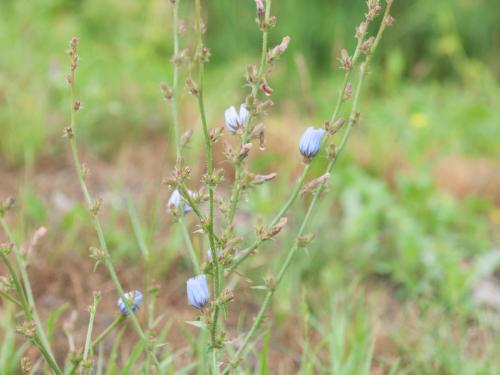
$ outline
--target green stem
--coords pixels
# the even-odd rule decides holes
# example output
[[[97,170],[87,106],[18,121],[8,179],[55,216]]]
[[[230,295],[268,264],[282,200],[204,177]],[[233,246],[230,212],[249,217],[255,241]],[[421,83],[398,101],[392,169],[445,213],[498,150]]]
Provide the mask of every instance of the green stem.
[[[116,327],[126,319],[126,315],[124,314],[120,314],[99,336],[92,342],[90,346],[95,347],[100,344],[109,333]],[[74,363],[70,371],[69,370],[69,375],[71,375],[75,373],[82,360],[79,360]],[[88,335],[87,337],[87,341],[89,339]]]
[[[273,296],[276,290],[283,278],[294,256],[299,248],[298,240],[303,234],[307,226],[321,194],[325,186],[326,180],[318,188],[313,195],[313,197],[296,237],[295,242],[292,248],[288,253],[286,258],[278,273],[275,286],[267,292],[266,296],[253,324],[244,339],[242,344],[234,355],[230,364],[234,364],[247,347],[251,339],[263,321],[264,315],[271,302]],[[361,91],[367,72],[368,65],[382,35],[385,29],[386,23],[385,21],[389,13],[392,4],[392,0],[387,6],[374,44],[371,53],[367,56],[365,61],[360,67],[359,79],[354,96],[348,123],[336,155],[331,159],[326,168],[325,173],[330,172],[347,144],[352,127],[356,121],[357,111]],[[228,373],[229,367],[223,372]]]
[[[1,225],[9,240],[13,245],[13,252],[21,275],[22,285],[14,268],[8,259],[6,255],[2,253],[2,258],[9,270],[14,281],[14,283],[24,309],[25,316],[29,320],[33,319],[36,324],[36,336],[43,351],[42,353],[49,365],[56,374],[62,374],[62,372],[57,365],[52,352],[40,318],[37,311],[33,294],[27,271],[25,259],[22,255],[8,224],[4,217],[0,217]]]
[[[269,228],[277,224],[297,198],[298,194],[304,183],[305,178],[310,168],[310,163],[304,170],[296,187],[293,193],[269,226]],[[350,69],[345,72],[342,85],[337,97],[336,104],[331,116],[331,121],[334,122],[337,118],[337,117],[344,102],[343,97],[353,69]],[[240,256],[233,263],[228,269],[228,273],[232,272],[244,262],[254,250],[260,246],[263,240],[257,239],[251,246],[242,251]],[[360,48],[365,36],[364,32],[359,39],[352,59],[352,63],[355,64],[360,56]],[[329,135],[323,140],[322,144],[326,143],[329,137]]]
[[[121,314],[100,334],[92,343],[93,348],[103,341],[105,337],[119,325],[124,321],[126,320],[127,315],[123,314]]]
[[[198,93],[197,95],[200,115],[205,139],[207,155],[207,174],[211,177],[213,174],[213,155],[212,144],[209,133],[204,105],[204,76],[203,47],[203,39],[201,27],[201,4],[200,0],[195,0],[196,24],[196,31],[198,39],[197,50],[196,55],[198,59]],[[214,272],[214,297],[217,301],[221,291],[221,275],[219,271],[219,264],[216,245],[214,237],[214,187],[211,183],[209,186],[209,207],[208,232],[210,247],[212,254],[212,261]],[[217,322],[219,307],[217,303],[214,308],[211,330],[212,349],[215,350],[217,326]]]
[[[54,372],[55,374],[59,375],[63,375],[63,373],[59,368],[52,354],[48,351],[47,346],[44,345],[40,340],[39,336],[37,334],[33,339],[33,340],[35,344],[39,349],[42,354],[42,355],[50,367]]]
[[[172,99],[172,117],[174,128],[174,137],[176,153],[176,160],[180,160],[181,156],[180,131],[179,119],[178,102],[178,95],[179,65],[174,60],[173,66],[173,86],[172,91],[173,95],[171,101]],[[178,28],[179,10],[179,6],[180,0],[176,0],[173,4],[173,23],[172,27],[174,47],[174,59],[178,56],[179,50],[179,32]]]
[[[5,292],[0,290],[0,295],[20,308],[23,308],[22,304],[16,299]]]
[[[2,260],[7,267],[8,270],[11,275],[17,294],[21,299],[21,303],[26,319],[31,320],[32,318],[32,314],[31,309],[25,295],[24,290],[14,267],[8,258],[7,255],[0,251],[0,255],[2,258]]]
[[[311,167],[310,163],[305,166],[301,175],[291,195],[280,210],[268,226],[268,230],[279,222],[279,221],[286,213],[295,201],[297,198],[303,185],[304,185],[305,179]],[[258,237],[251,246],[241,251],[241,253],[239,256],[231,265],[227,270],[228,275],[236,269],[249,257],[252,252],[260,246],[264,240]]]
[[[91,347],[92,341],[92,334],[94,323],[98,301],[98,298],[95,294],[93,303],[90,308],[90,314],[85,343],[84,348],[83,357],[83,361],[86,362],[89,356],[90,351],[92,346]]]
[[[266,0],[265,7],[265,28],[262,34],[262,42],[260,63],[256,81],[255,82],[252,87],[251,96],[255,98],[257,97],[258,89],[264,74],[266,70],[267,64],[268,34],[268,24],[270,19],[271,9],[271,0]],[[243,163],[243,161],[238,159],[235,163],[235,177],[230,202],[230,207],[227,218],[227,224],[228,226],[232,225],[234,218],[241,191],[241,174]],[[248,123],[244,130],[242,137],[242,145],[248,143],[248,133],[249,125],[252,120],[252,116],[249,117]]]
[[[206,219],[201,212],[199,207],[198,205],[194,200],[189,193],[187,188],[184,183],[179,183],[177,187],[181,194],[186,200],[189,205],[193,210],[194,214],[197,216],[201,223],[200,224],[207,233],[209,232],[209,226],[205,224],[202,223],[206,221]],[[217,244],[221,244],[221,241],[218,236],[214,233],[212,233],[214,240]]]
[[[73,135],[69,136],[70,145],[75,168],[80,185],[82,191],[87,205],[90,210],[93,204],[92,199],[85,181],[85,177],[79,156],[74,135],[74,130],[76,126],[76,112],[74,106],[75,101],[74,84],[74,75],[70,86],[71,96],[71,121],[70,126]],[[103,262],[111,278],[112,282],[120,297],[127,305],[129,304],[128,300],[125,296],[124,290],[117,276],[116,272],[112,263],[110,254],[104,235],[101,223],[96,211],[96,213],[92,213],[94,225],[101,249],[105,254],[105,258]],[[134,328],[147,349],[147,353],[151,358],[158,370],[160,365],[158,360],[155,355],[153,348],[150,347],[148,340],[138,321],[137,317],[132,313],[130,316]]]

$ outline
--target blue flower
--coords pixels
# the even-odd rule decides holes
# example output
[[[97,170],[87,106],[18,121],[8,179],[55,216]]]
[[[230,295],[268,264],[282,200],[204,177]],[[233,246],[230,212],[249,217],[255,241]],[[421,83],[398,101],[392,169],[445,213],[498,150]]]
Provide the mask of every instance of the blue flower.
[[[210,295],[206,278],[206,275],[203,274],[192,278],[187,279],[187,296],[189,304],[198,309],[200,309],[207,304],[210,298]]]
[[[239,114],[234,106],[232,106],[225,111],[225,120],[227,128],[230,133],[235,134],[239,128],[243,127],[249,120],[250,114],[246,108],[245,104],[241,104]]]
[[[129,309],[133,312],[136,312],[142,302],[143,298],[143,295],[140,291],[136,290],[124,294],[130,307],[128,308],[124,301],[120,297],[117,303],[117,305],[119,309],[122,313],[127,315],[130,312]]]
[[[174,207],[178,209],[182,201],[183,204],[184,212],[184,214],[188,213],[192,211],[192,208],[185,200],[181,195],[179,191],[177,189],[172,192],[172,193],[167,203],[167,208]],[[187,192],[191,195],[193,194],[189,191]]]
[[[302,136],[299,143],[299,148],[300,152],[305,158],[309,159],[314,157],[319,151],[321,144],[321,142],[325,132],[325,130],[321,128],[316,130],[314,127],[308,127]]]

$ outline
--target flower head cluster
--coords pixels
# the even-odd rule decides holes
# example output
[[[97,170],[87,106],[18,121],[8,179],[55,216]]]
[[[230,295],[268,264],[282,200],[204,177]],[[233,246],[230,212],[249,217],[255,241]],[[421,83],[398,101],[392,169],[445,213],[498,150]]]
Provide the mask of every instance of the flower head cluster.
[[[181,204],[182,202],[184,213],[185,214],[186,214],[192,211],[192,208],[181,195],[177,188],[172,193],[167,203],[167,208],[174,207],[179,210]],[[188,194],[192,195],[192,194],[189,190]]]
[[[129,292],[125,293],[125,297],[127,300],[126,304],[125,301],[121,298],[118,299],[117,305],[120,311],[124,314],[128,315],[131,309],[132,312],[136,312],[142,302],[143,298],[143,295],[140,291],[136,290]],[[128,302],[129,307],[126,306]]]
[[[250,117],[250,114],[247,109],[245,104],[241,104],[240,107],[239,114],[234,106],[229,107],[225,112],[225,121],[227,129],[230,133],[234,134],[248,122]]]
[[[187,296],[189,304],[198,309],[200,309],[207,304],[210,298],[210,295],[206,278],[206,275],[202,274],[194,277],[187,280]]]
[[[321,144],[321,142],[325,132],[325,130],[321,128],[316,130],[314,127],[308,127],[301,137],[299,144],[299,148],[300,152],[305,158],[310,159],[314,157],[319,151]]]

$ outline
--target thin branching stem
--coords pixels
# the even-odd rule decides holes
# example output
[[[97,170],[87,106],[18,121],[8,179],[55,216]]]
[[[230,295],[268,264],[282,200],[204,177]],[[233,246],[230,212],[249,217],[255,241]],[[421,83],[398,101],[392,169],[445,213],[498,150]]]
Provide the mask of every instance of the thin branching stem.
[[[95,347],[99,345],[110,332],[111,332],[124,321],[126,320],[127,315],[123,314],[120,314],[100,335],[92,342],[92,346]]]
[[[94,211],[91,214],[101,250],[105,253],[103,263],[111,278],[112,282],[120,297],[129,308],[130,303],[126,297],[125,292],[120,282],[112,263],[110,254],[99,217],[97,210],[93,210],[94,204],[85,179],[86,175],[81,164],[75,138],[76,118],[76,113],[77,109],[76,105],[75,86],[75,70],[72,68],[70,81],[71,104],[71,119],[70,126],[71,132],[69,137],[69,141],[73,159],[74,165],[84,198],[89,210]],[[147,337],[141,327],[136,316],[132,313],[130,316],[134,328],[141,339],[144,343],[147,349],[147,353],[153,361],[156,367],[159,369],[159,362],[154,353],[154,348],[152,348]]]
[[[296,186],[289,199],[285,203],[268,227],[269,228],[277,224],[280,219],[281,219],[298,197],[298,194],[304,183],[311,164],[307,164]],[[335,106],[330,119],[332,123],[337,119],[342,105],[345,101],[343,98],[348,83],[352,74],[352,69],[347,69],[344,75],[343,82],[340,89]],[[241,265],[241,264],[265,241],[259,238],[250,246],[242,251],[238,257],[228,269],[226,273],[231,273]],[[352,58],[353,65],[355,65],[360,55],[360,48],[366,33],[366,31],[360,35],[360,36]],[[321,144],[326,144],[330,135],[328,133]]]
[[[94,293],[93,303],[89,308],[89,314],[90,312],[89,320],[84,348],[82,361],[86,363],[89,357],[89,355],[93,347],[92,344],[92,335],[97,307],[100,298],[100,294]]]
[[[303,185],[304,185],[305,179],[311,167],[310,163],[305,166],[301,175],[298,180],[292,193],[289,198],[282,207],[278,213],[268,225],[268,230],[279,222],[280,220],[286,213],[295,201],[299,195],[299,193]],[[239,267],[265,240],[261,238],[257,238],[251,246],[241,251],[239,255],[229,267],[228,266],[227,273],[229,274]]]
[[[267,67],[268,34],[269,24],[271,12],[271,0],[265,0],[265,13],[264,28],[262,32],[262,41],[260,62],[256,81],[252,84],[251,95],[254,99],[257,97],[259,86],[266,71]],[[242,175],[243,160],[238,159],[235,163],[235,176],[230,201],[230,206],[227,217],[227,224],[228,226],[232,225],[236,211],[242,187],[241,181]],[[250,115],[247,125],[244,129],[242,136],[242,145],[248,143],[250,122],[252,121],[252,115]]]
[[[313,194],[313,198],[309,206],[295,239],[294,244],[288,253],[277,275],[274,287],[270,288],[250,329],[244,337],[243,342],[234,355],[230,364],[232,366],[237,366],[238,359],[245,350],[253,336],[261,325],[265,313],[271,302],[273,296],[276,290],[283,278],[293,258],[300,246],[298,240],[303,235],[316,206],[318,201],[325,187],[326,181],[324,181]],[[369,64],[386,26],[386,21],[393,1],[388,2],[374,43],[370,52],[360,67],[359,78],[354,96],[348,123],[338,148],[335,156],[329,162],[324,173],[329,173],[332,169],[345,147],[349,138],[352,128],[357,119],[357,110],[361,91],[368,69]],[[226,368],[224,373],[228,373],[231,368]]]
[[[16,299],[7,293],[1,290],[0,291],[0,296],[4,298],[14,304],[20,308],[23,308],[23,305]]]
[[[196,59],[198,60],[198,91],[197,96],[200,115],[206,145],[207,159],[207,174],[211,180],[213,173],[213,152],[212,143],[209,132],[204,104],[204,66],[203,37],[201,11],[201,0],[195,0],[196,25],[197,43]],[[209,213],[207,229],[210,247],[212,254],[213,273],[214,287],[213,285],[215,299],[217,300],[221,291],[221,273],[219,270],[219,263],[217,255],[217,248],[214,233],[214,186],[210,183],[208,187],[209,193]],[[218,304],[215,304],[212,320],[211,329],[211,338],[212,348],[214,349],[216,345],[217,323],[220,308]]]
[[[7,222],[4,217],[0,217],[0,223],[7,237],[12,244],[14,256],[21,275],[21,280],[20,280],[14,267],[5,254],[1,251],[2,260],[6,265],[13,280],[15,288],[23,308],[26,319],[34,321],[36,325],[35,332],[35,339],[40,350],[46,361],[56,374],[63,374],[55,360],[52,352],[40,318],[37,311],[31,286],[27,271],[26,262],[23,256],[11,230]]]
[[[179,83],[180,63],[177,59],[180,51],[179,42],[179,6],[180,0],[173,1],[173,16],[172,29],[174,49],[173,52],[173,60],[172,96],[171,100],[172,104],[172,119],[174,131],[174,141],[176,153],[176,160],[179,162],[182,158],[182,149],[180,139],[179,103],[178,105],[179,91]],[[194,251],[191,239],[188,232],[188,228],[186,222],[180,218],[179,222],[182,230],[185,243],[189,250],[195,272],[198,274],[200,270],[199,263]]]
[[[179,20],[179,6],[180,0],[173,1],[173,17],[172,28],[174,49],[173,54],[173,68],[172,91],[172,117],[174,132],[174,138],[176,153],[176,160],[180,160],[181,156],[180,127],[178,101],[179,93],[179,83],[178,85],[179,77],[180,63],[176,60],[179,53],[179,28],[178,24]]]

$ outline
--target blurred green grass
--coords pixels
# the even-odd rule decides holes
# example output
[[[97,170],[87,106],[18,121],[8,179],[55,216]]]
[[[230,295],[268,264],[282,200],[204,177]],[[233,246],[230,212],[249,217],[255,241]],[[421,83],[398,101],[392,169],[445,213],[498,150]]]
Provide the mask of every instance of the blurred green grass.
[[[436,160],[451,155],[499,161],[500,115],[496,107],[498,102],[499,31],[495,0],[396,2],[396,24],[385,38],[362,103],[363,117],[352,147],[336,169],[331,190],[315,220],[317,238],[295,264],[279,292],[274,313],[279,321],[299,315],[308,329],[325,334],[319,343],[311,342],[303,371],[313,373],[319,350],[328,347],[331,368],[340,373],[361,373],[375,333],[367,328],[373,311],[350,301],[357,298],[352,285],[382,284],[398,297],[395,309],[418,309],[410,335],[405,321],[397,322],[390,333],[399,361],[389,358],[387,368],[402,374],[497,374],[497,352],[498,314],[478,307],[471,298],[477,282],[498,270],[498,209],[491,198],[473,195],[462,200],[438,187],[433,174]],[[78,35],[82,40],[78,93],[84,104],[79,126],[86,147],[104,159],[117,157],[122,146],[164,135],[169,126],[168,108],[160,97],[159,82],[170,77],[170,9],[167,1],[69,0],[41,0],[34,3],[4,0],[0,5],[0,167],[14,166],[20,171],[41,160],[58,160],[66,145],[59,140],[67,120],[68,94],[64,79],[68,64],[63,53],[70,36]],[[273,149],[289,123],[320,123],[328,116],[339,78],[334,55],[343,46],[352,46],[352,33],[364,6],[364,1],[328,1],[302,2],[275,1],[279,23],[272,36],[274,42],[289,33],[293,44],[271,80],[274,89],[273,130],[265,156],[252,158],[252,170],[274,169],[279,152]],[[244,97],[244,65],[256,61],[260,38],[253,21],[254,3],[223,0],[209,3],[208,42],[213,55],[207,71],[207,98],[211,125],[221,124],[223,109]],[[244,209],[272,215],[279,203],[273,197],[286,195],[298,156],[279,163],[281,182],[247,193]],[[131,229],[123,223],[127,215],[119,207],[112,209],[105,227],[111,246],[124,264],[140,257]],[[90,230],[81,206],[68,211],[55,226],[66,235],[60,250],[70,246],[84,253],[87,247],[77,240]],[[50,207],[34,188],[27,188],[22,195],[23,215],[22,232],[50,220]],[[270,266],[258,258],[248,268],[254,279],[277,263],[286,243],[269,244],[264,251],[274,252]],[[469,349],[468,333],[477,328],[494,333],[482,341],[482,356]],[[392,179],[385,178],[389,160],[399,158],[413,168],[395,172]],[[183,119],[187,126],[195,128],[197,119],[190,114],[190,99],[184,95]],[[174,229],[163,248],[181,250],[180,234]],[[305,91],[297,61],[303,56],[311,91]],[[177,253],[168,252],[157,267],[167,271]],[[3,357],[15,354],[11,336],[1,351]],[[296,311],[297,290],[304,290],[302,311]],[[291,229],[303,210],[300,204],[290,216]],[[193,146],[188,155],[193,163],[199,151]],[[140,206],[142,219],[148,224],[151,216]],[[334,300],[335,293],[345,294],[344,304]],[[184,46],[193,46],[189,37],[182,37]],[[318,159],[316,173],[324,161]],[[117,194],[124,186],[115,184]],[[9,324],[8,313],[2,322]],[[376,362],[385,359],[375,354]]]

